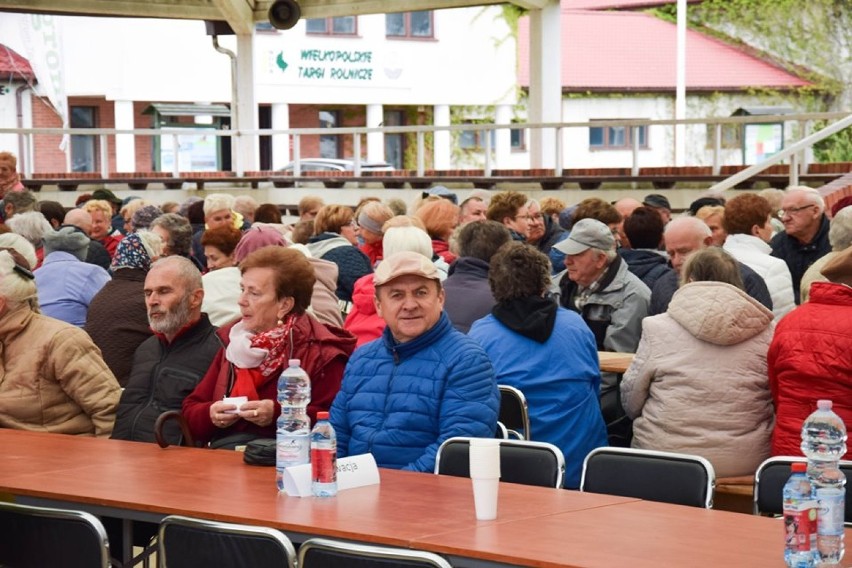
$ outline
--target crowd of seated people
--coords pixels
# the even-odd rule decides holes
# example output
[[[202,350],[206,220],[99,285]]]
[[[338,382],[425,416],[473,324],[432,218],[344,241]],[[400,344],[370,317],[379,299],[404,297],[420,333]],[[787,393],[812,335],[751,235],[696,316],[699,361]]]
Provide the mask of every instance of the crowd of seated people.
[[[10,183],[2,209],[7,218],[0,226],[0,335],[6,379],[0,383],[0,427],[152,442],[156,418],[166,409],[181,412],[194,443],[229,448],[251,437],[274,437],[277,416],[276,380],[290,359],[299,359],[312,379],[311,419],[326,410],[338,432],[340,456],[371,452],[380,466],[432,472],[439,444],[451,436],[493,436],[497,430],[500,383],[516,387],[527,395],[531,419],[530,438],[560,446],[566,459],[565,487],[577,487],[584,455],[606,444],[697,454],[710,459],[720,476],[750,475],[767,455],[799,454],[797,428],[821,398],[832,398],[836,410],[852,428],[852,206],[828,211],[818,191],[796,186],[778,195],[740,194],[729,201],[705,197],[683,214],[673,213],[665,195],[609,203],[594,197],[570,206],[556,199],[531,200],[522,192],[478,193],[462,200],[446,188],[426,192],[411,204],[365,199],[358,208],[307,196],[299,206],[300,220],[288,225],[275,205],[218,193],[180,203],[158,203],[99,190],[65,211]],[[636,353],[624,376],[600,372],[597,351]],[[174,423],[164,433],[170,443],[187,443]],[[222,398],[247,396],[239,409]]]

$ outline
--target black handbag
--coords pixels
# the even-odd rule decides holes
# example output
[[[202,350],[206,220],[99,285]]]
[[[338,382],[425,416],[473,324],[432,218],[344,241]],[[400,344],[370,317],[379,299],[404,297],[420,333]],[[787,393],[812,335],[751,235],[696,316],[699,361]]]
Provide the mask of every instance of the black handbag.
[[[243,458],[244,462],[251,465],[268,466],[276,466],[276,439],[268,438],[258,438],[251,441],[246,445]]]

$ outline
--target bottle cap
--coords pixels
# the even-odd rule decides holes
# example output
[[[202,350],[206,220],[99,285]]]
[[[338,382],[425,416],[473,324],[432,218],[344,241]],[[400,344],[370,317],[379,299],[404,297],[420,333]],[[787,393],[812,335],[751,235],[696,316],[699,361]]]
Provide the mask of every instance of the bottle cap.
[[[328,420],[329,418],[329,412],[325,411],[320,411],[318,412],[317,413],[317,420]]]
[[[807,471],[807,463],[803,462],[793,462],[791,465],[791,471],[795,473],[803,472]]]
[[[300,365],[300,360],[298,359],[289,359],[288,364],[291,367],[299,367]]]
[[[821,410],[831,410],[833,405],[832,401],[823,399],[817,401],[817,407]]]

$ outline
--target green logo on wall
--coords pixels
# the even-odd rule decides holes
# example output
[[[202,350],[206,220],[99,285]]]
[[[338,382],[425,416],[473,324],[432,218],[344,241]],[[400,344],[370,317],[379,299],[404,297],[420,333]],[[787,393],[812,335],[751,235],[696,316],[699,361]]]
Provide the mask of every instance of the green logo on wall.
[[[278,56],[276,58],[276,63],[279,68],[283,71],[286,71],[288,65],[283,56],[283,52],[279,52]]]

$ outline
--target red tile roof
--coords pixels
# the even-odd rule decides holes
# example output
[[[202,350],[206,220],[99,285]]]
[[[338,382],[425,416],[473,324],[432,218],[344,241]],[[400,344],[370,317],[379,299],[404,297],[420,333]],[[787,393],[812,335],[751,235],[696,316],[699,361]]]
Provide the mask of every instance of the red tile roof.
[[[0,43],[0,79],[9,79],[9,78],[30,80],[35,77],[34,73],[28,61],[16,52],[4,45]]]
[[[562,84],[565,91],[674,91],[676,80],[676,25],[647,14],[632,12],[562,11]],[[741,49],[695,31],[687,30],[687,59],[686,84],[688,90],[725,91],[759,88],[788,89],[807,86],[811,83]],[[519,62],[518,80],[522,86],[529,86],[529,19],[523,17],[519,24],[518,50]]]

